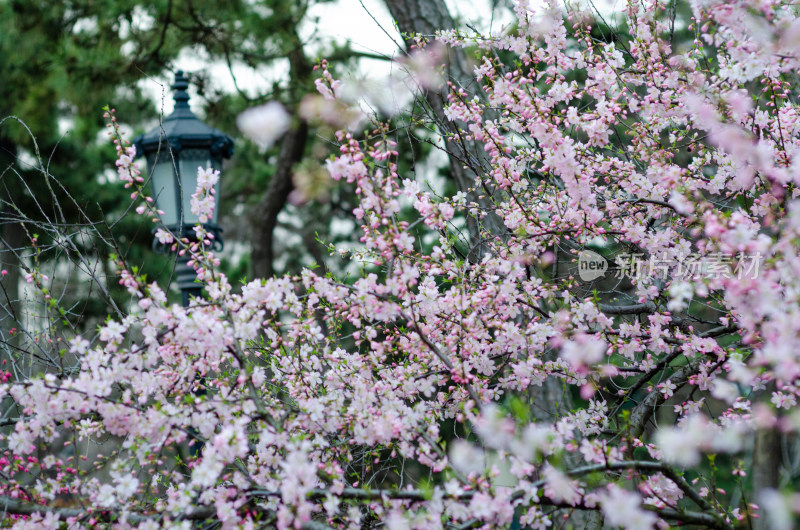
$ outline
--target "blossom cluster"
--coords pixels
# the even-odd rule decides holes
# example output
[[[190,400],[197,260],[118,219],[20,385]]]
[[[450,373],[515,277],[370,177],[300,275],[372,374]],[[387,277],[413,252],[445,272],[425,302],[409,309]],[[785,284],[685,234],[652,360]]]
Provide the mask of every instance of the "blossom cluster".
[[[119,277],[136,304],[128,314],[110,317],[95,335],[55,331],[75,369],[51,369],[32,378],[2,378],[0,396],[13,401],[19,416],[12,433],[2,436],[0,496],[17,527],[56,528],[60,520],[76,527],[107,524],[116,528],[173,528],[211,519],[226,528],[363,527],[379,521],[389,528],[505,527],[514,523],[544,529],[578,513],[615,527],[645,529],[679,524],[731,529],[761,515],[756,503],[767,503],[774,528],[790,527],[795,497],[768,487],[744,495],[743,466],[732,469],[740,490],[736,495],[717,486],[713,453],[741,458],[758,432],[796,434],[800,425],[799,244],[800,108],[796,87],[800,25],[793,9],[773,0],[692,0],[687,26],[697,37],[681,48],[673,46],[673,1],[631,0],[625,9],[626,29],[608,42],[598,40],[586,13],[565,11],[553,0],[542,7],[516,0],[516,24],[500,35],[466,36],[454,30],[438,34],[442,46],[483,50],[474,71],[479,93],[451,84],[443,114],[452,123],[440,124],[444,143],[460,147],[476,180],[451,197],[436,194],[400,170],[401,154],[387,127],[376,126],[366,140],[347,130],[337,133],[339,153],[326,164],[332,179],[357,193],[358,245],[348,254],[364,271],[355,279],[339,279],[307,270],[298,276],[252,280],[236,290],[218,268],[206,233],[193,243],[158,235],[190,255],[207,295],[185,307],[170,305],[162,288],[125,269]],[[614,279],[610,287],[590,293],[571,274],[576,256],[588,247],[598,254],[658,257],[661,275]],[[748,255],[761,257],[758,275],[683,275],[677,267],[686,256]],[[193,212],[207,217],[217,174],[200,169]],[[325,67],[317,88],[326,100],[338,98],[339,83]],[[113,455],[87,454],[87,443],[112,437],[120,442]],[[131,152],[119,141],[119,168],[130,172]]]

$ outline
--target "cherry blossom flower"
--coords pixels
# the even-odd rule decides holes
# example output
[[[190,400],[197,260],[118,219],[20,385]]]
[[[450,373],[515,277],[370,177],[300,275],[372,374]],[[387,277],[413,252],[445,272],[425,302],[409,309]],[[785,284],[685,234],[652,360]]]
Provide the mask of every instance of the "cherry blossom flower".
[[[627,530],[648,530],[653,528],[657,521],[657,517],[654,513],[643,510],[641,497],[636,493],[626,491],[616,485],[610,485],[607,493],[601,496],[601,504],[606,523],[613,526],[620,526]]]
[[[290,117],[280,102],[272,101],[262,105],[251,108],[241,113],[237,118],[237,126],[244,135],[258,145],[262,151],[270,147],[289,129]]]
[[[482,35],[440,30],[433,45],[417,35],[407,69],[440,65],[439,45],[475,52],[474,82],[442,85],[443,107],[429,115],[448,123],[426,124],[425,139],[453,156],[453,168],[467,166],[468,180],[437,190],[405,171],[396,121],[378,122],[367,138],[346,129],[335,133],[338,152],[324,163],[296,168],[297,203],[345,189],[356,226],[354,241],[330,248],[346,272],[305,270],[293,275],[238,283],[224,275],[207,230],[198,223],[189,242],[158,228],[155,238],[187,258],[206,294],[186,307],[170,303],[167,292],[119,259],[117,279],[129,298],[95,329],[81,329],[54,290],[63,278],[58,269],[50,282],[38,257],[50,245],[33,234],[24,258],[25,294],[48,325],[6,329],[29,367],[15,357],[0,366],[0,399],[13,404],[14,428],[0,439],[0,468],[8,477],[0,492],[18,529],[77,513],[77,521],[140,521],[144,528],[202,513],[224,527],[300,527],[314,521],[346,528],[371,523],[416,528],[508,526],[517,513],[522,524],[545,529],[574,511],[601,510],[607,526],[646,528],[693,524],[701,517],[721,527],[747,517],[744,506],[728,506],[729,498],[759,499],[781,528],[792,517],[794,496],[769,490],[758,492],[712,490],[704,453],[724,454],[745,463],[752,434],[767,429],[794,435],[798,431],[800,283],[797,243],[800,232],[800,114],[793,79],[800,66],[789,50],[797,40],[796,13],[779,3],[689,2],[696,41],[683,48],[670,43],[669,6],[661,2],[629,3],[620,40],[599,44],[587,15],[563,9],[555,0],[539,5],[521,0],[514,3],[515,22],[498,33]],[[360,91],[335,79],[324,61],[302,117],[349,126],[348,90]],[[290,119],[280,104],[273,102],[240,115],[241,130],[266,148],[288,129]],[[129,145],[117,135],[117,170],[137,212],[153,212]],[[218,172],[200,167],[191,209],[203,223],[213,218]],[[575,276],[574,258],[589,248],[611,266],[595,284]],[[85,448],[112,436],[120,447],[105,457]],[[79,499],[69,513],[55,501],[61,494]],[[50,227],[59,246],[75,239]],[[418,71],[402,83],[427,84]],[[736,477],[752,474],[743,464],[734,464]],[[361,93],[359,113],[371,112]],[[86,468],[109,470],[90,478]]]

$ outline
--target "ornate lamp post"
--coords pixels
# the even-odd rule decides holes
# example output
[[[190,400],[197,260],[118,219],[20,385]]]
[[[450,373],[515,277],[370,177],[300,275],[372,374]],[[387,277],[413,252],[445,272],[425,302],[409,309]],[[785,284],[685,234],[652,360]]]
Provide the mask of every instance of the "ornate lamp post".
[[[191,211],[190,203],[192,194],[196,191],[198,167],[221,169],[223,159],[231,158],[233,151],[233,139],[199,120],[189,107],[188,82],[182,71],[177,71],[173,85],[175,106],[173,111],[164,121],[162,125],[134,139],[137,151],[146,157],[150,178],[150,185],[157,209],[163,211],[160,222],[177,237],[194,239],[193,227],[199,220]],[[187,264],[189,257],[178,257],[176,280],[181,291],[184,306],[188,305],[190,296],[200,296],[201,290],[195,282],[196,276],[194,270]],[[215,196],[214,218],[205,223],[205,228],[215,236],[214,240],[218,250],[222,248],[221,230],[217,224],[219,192],[217,188]],[[153,245],[155,251],[166,251],[155,239]]]

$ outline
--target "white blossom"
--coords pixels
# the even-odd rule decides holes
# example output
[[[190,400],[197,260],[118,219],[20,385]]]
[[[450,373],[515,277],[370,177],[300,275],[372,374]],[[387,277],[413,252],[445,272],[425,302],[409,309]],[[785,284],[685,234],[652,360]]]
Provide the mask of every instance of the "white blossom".
[[[244,135],[255,143],[263,150],[267,149],[288,130],[290,123],[290,117],[281,103],[273,100],[263,105],[251,108],[241,113],[237,118],[237,125]]]

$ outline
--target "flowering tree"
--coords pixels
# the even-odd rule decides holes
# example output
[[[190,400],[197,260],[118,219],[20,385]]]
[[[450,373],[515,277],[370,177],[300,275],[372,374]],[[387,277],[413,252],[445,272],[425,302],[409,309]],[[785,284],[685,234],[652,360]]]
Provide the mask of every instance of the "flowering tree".
[[[388,125],[376,124],[366,139],[341,130],[339,155],[327,163],[330,176],[359,194],[360,245],[341,251],[362,273],[354,281],[314,274],[248,282],[236,293],[210,250],[211,236],[198,225],[195,241],[179,241],[162,229],[157,237],[178,252],[190,254],[208,296],[186,308],[168,305],[164,291],[121,263],[118,280],[132,295],[128,313],[111,317],[92,337],[79,335],[33,260],[28,277],[52,317],[52,326],[33,331],[11,364],[28,368],[5,373],[0,390],[11,431],[2,438],[0,505],[18,528],[107,525],[119,528],[190,527],[201,520],[224,527],[324,528],[329,527],[452,528],[521,526],[544,528],[578,512],[595,512],[611,527],[648,528],[684,524],[723,529],[751,524],[768,507],[772,528],[790,528],[797,499],[763,481],[749,481],[761,443],[798,430],[798,244],[800,208],[795,200],[800,123],[796,92],[800,24],[793,7],[779,2],[694,1],[685,27],[697,37],[682,50],[669,43],[679,19],[674,4],[633,1],[625,9],[627,31],[599,41],[589,18],[551,3],[537,10],[520,0],[513,28],[496,37],[442,31],[435,40],[450,47],[478,47],[479,98],[452,84],[444,113],[453,123],[442,142],[480,145],[485,155],[461,160],[477,177],[470,192],[442,197],[397,170],[398,153]],[[117,147],[119,168],[141,215],[155,215],[134,155],[109,116]],[[210,216],[217,173],[200,167],[195,214]],[[342,84],[323,67],[318,89],[333,110]],[[534,388],[558,388],[558,401],[539,402]],[[119,441],[107,455],[88,447],[110,437]],[[426,64],[427,39],[420,37],[416,62]]]

